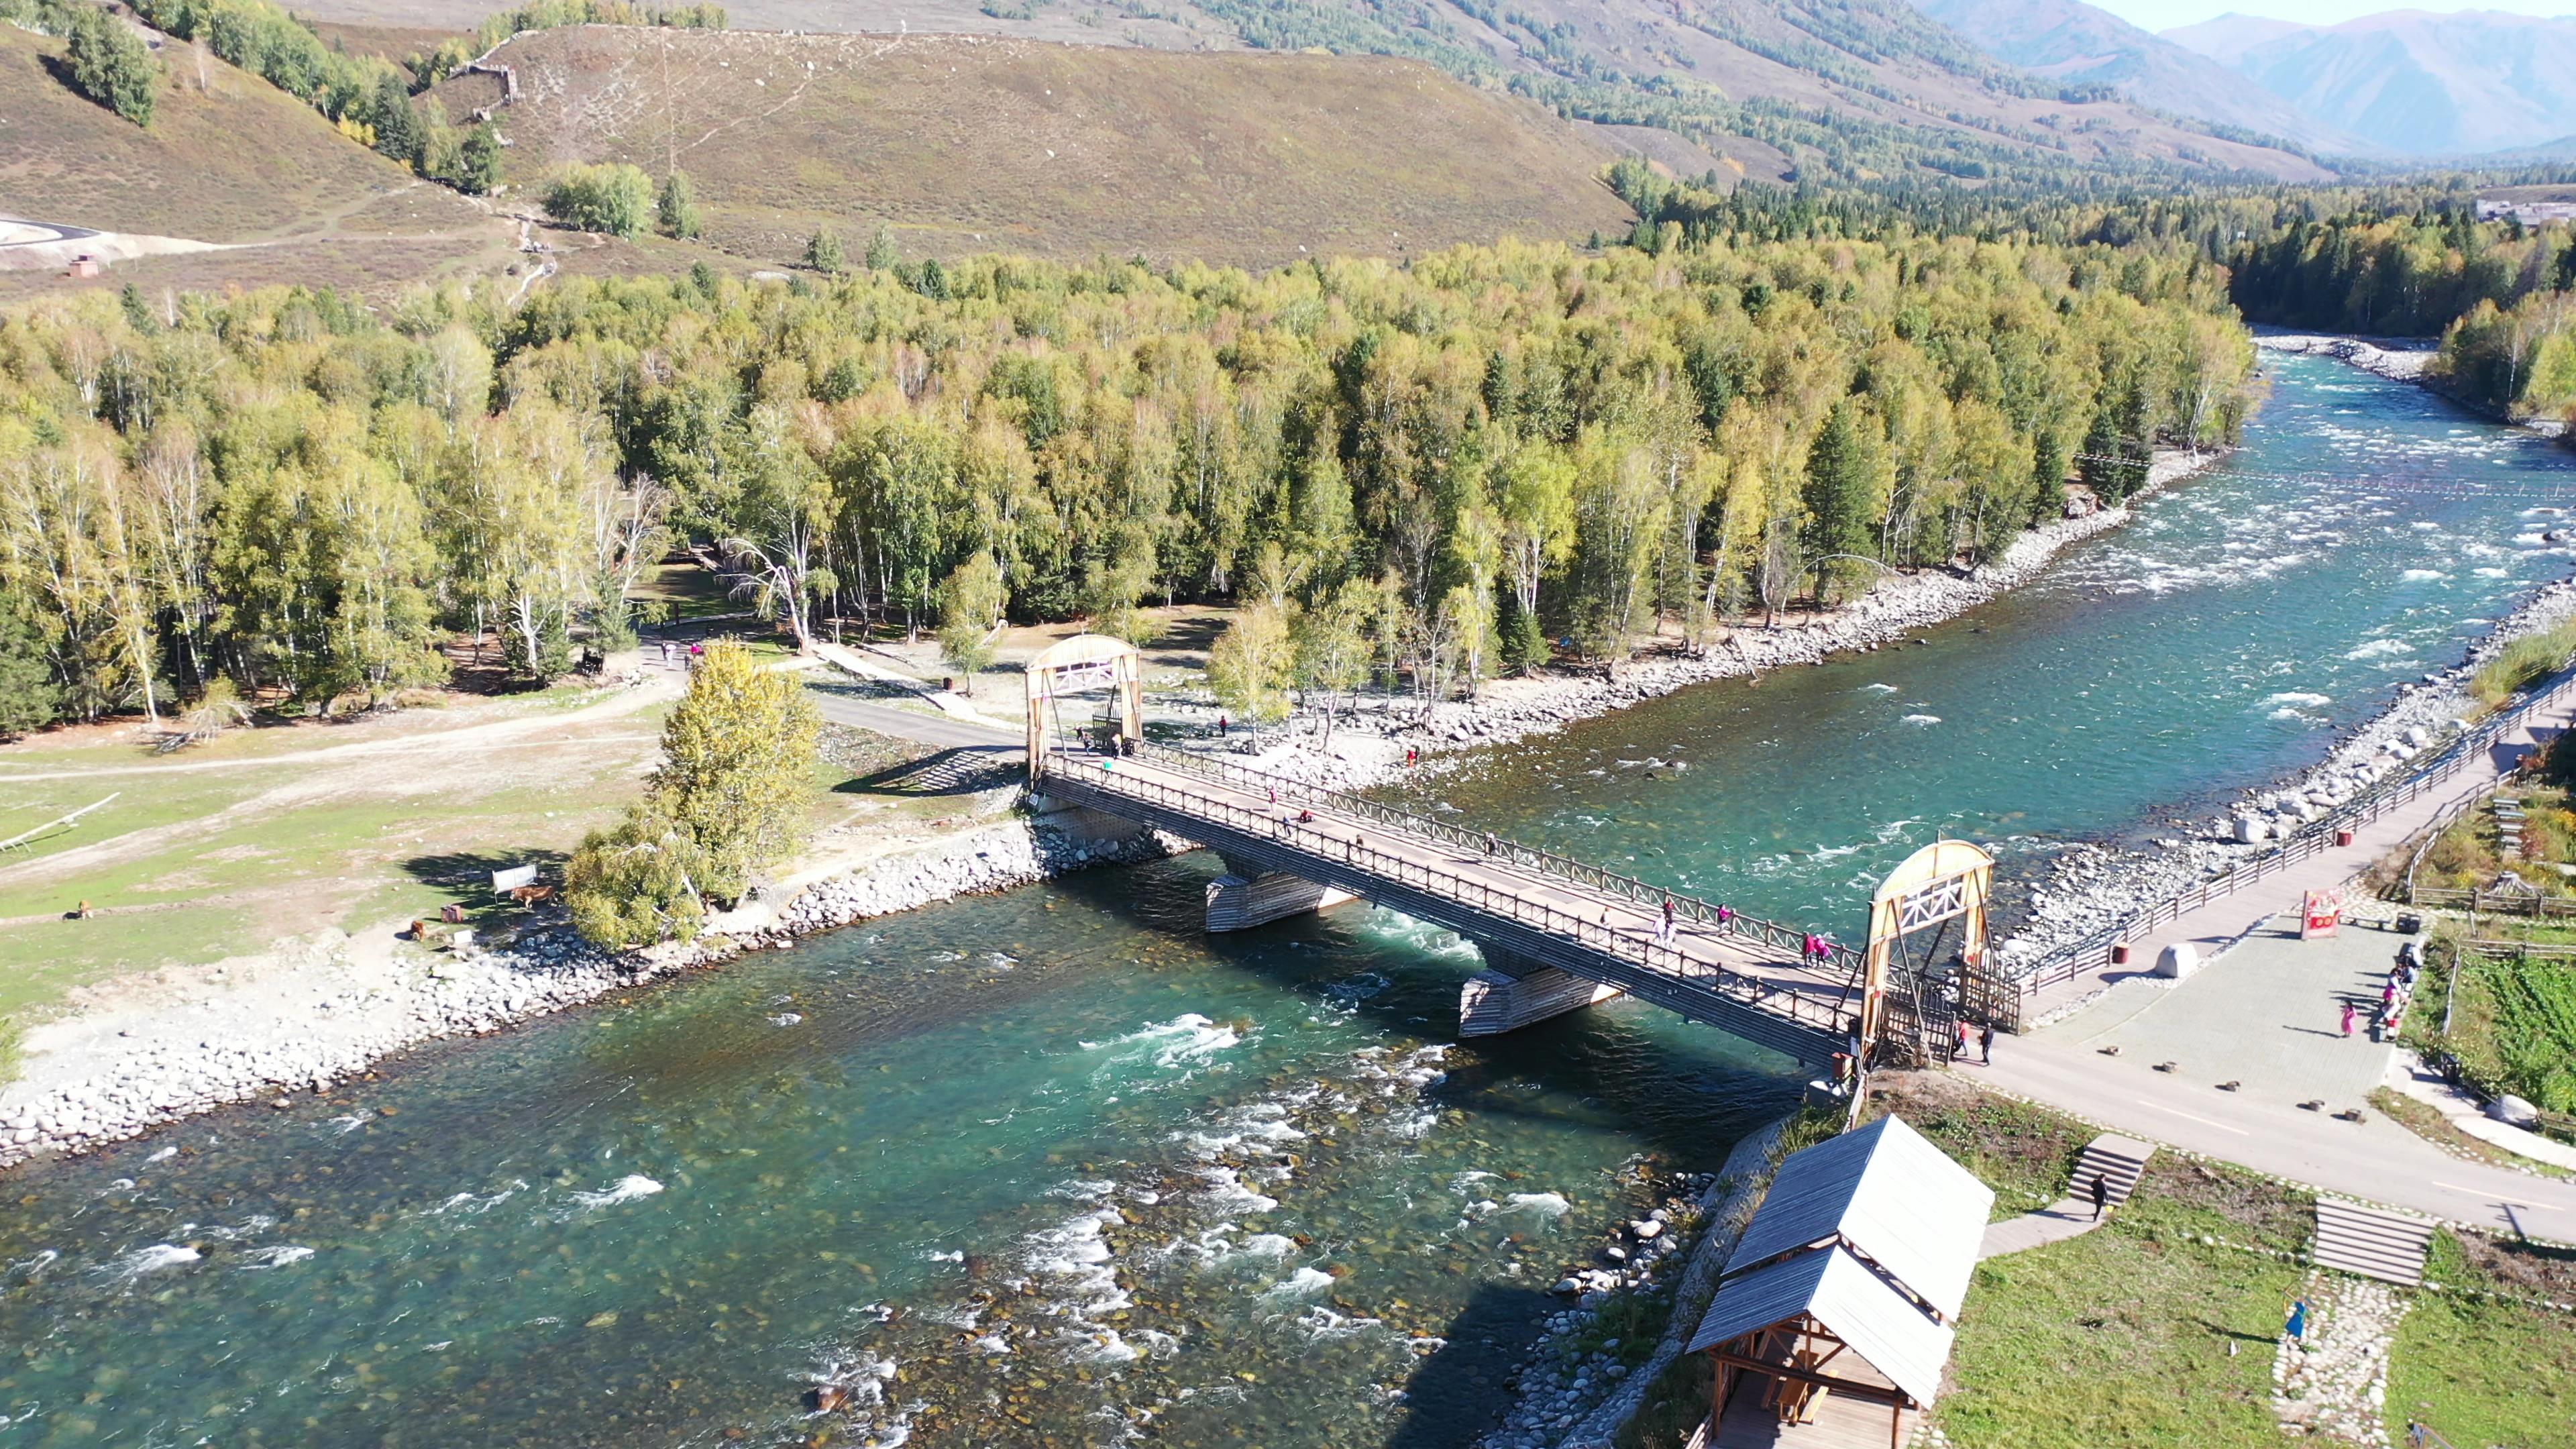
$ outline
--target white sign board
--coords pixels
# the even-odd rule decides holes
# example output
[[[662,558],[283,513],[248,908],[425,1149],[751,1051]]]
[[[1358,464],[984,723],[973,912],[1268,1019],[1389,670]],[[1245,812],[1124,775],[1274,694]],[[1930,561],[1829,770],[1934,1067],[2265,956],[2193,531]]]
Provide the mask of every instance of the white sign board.
[[[492,872],[492,888],[495,893],[505,893],[520,887],[534,884],[538,873],[538,867],[532,864]]]

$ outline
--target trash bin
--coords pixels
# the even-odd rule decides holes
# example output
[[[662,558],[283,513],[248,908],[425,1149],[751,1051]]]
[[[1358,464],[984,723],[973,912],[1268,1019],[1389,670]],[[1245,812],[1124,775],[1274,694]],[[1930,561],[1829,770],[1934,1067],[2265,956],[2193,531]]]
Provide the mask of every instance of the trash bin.
[[[2395,917],[2395,927],[2398,932],[2409,935],[2421,934],[2423,927],[2423,918],[2414,912],[2402,912]]]
[[[2111,947],[2110,960],[2113,965],[2127,965],[2131,958],[2131,946],[2125,942],[2117,942]]]
[[[2354,831],[2346,828],[2335,831],[2335,844],[2339,847],[2347,847],[2353,844],[2354,838]]]

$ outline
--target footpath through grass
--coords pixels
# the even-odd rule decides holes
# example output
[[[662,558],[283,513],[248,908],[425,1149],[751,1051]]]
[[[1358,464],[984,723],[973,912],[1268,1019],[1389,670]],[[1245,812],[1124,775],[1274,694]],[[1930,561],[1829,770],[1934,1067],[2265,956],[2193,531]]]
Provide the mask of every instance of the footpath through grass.
[[[2306,1200],[2250,1176],[2158,1156],[2130,1203],[2089,1235],[1980,1264],[1967,1299],[1953,1357],[1953,1388],[1936,1408],[1937,1421],[1958,1449],[2086,1449],[2106,1445],[2275,1446],[2282,1437],[2269,1405],[2274,1347],[2286,1309],[2306,1276],[2304,1266],[2205,1240],[2295,1251],[2305,1235]]]

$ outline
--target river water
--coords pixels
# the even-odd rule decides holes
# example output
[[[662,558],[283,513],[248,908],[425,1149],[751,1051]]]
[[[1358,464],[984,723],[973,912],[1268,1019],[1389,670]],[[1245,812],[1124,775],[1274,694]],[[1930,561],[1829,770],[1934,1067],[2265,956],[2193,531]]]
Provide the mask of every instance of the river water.
[[[1450,1045],[1470,949],[1398,917],[1357,907],[1216,940],[1198,928],[1204,858],[1088,876],[871,923],[495,1038],[433,1048],[328,1099],[214,1115],[112,1151],[13,1173],[0,1228],[0,1446],[799,1444],[819,1429],[797,1400],[817,1380],[853,1386],[858,1411],[828,1423],[835,1443],[1457,1446],[1490,1421],[1557,1276],[1653,1200],[1647,1173],[1702,1170],[1797,1095],[1788,1063],[1648,1008],[1616,1003],[1498,1041]],[[2299,767],[2565,562],[2540,536],[2551,494],[2576,482],[2564,455],[2332,362],[2290,358],[2235,470],[2147,502],[2138,523],[2074,548],[2042,581],[1904,648],[1684,694],[1471,764],[1416,791],[1465,817],[1764,912],[1821,923],[1851,916],[1885,866],[1941,829],[1995,842],[2025,866],[2062,840],[2154,830],[2154,816]]]

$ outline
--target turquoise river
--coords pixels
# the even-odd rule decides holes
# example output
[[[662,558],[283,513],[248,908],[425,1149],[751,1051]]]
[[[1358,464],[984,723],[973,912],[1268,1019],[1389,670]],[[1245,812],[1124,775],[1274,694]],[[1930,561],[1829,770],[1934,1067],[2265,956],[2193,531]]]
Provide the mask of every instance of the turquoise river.
[[[1215,940],[1199,929],[1207,858],[1186,858],[887,918],[496,1037],[426,1049],[326,1099],[212,1115],[110,1151],[11,1173],[0,1209],[0,1446],[783,1445],[814,1434],[799,1395],[821,1379],[857,1386],[858,1412],[830,1422],[835,1444],[1453,1446],[1491,1424],[1559,1273],[1651,1200],[1645,1174],[1704,1170],[1798,1093],[1787,1063],[1647,1008],[1615,1003],[1503,1040],[1453,1045],[1457,993],[1475,958],[1454,938],[1360,907]],[[2140,836],[2304,764],[2568,564],[2540,535],[2576,480],[2576,459],[2338,363],[2274,361],[2275,393],[2230,467],[2153,499],[2132,525],[2073,547],[2032,586],[1896,649],[1681,694],[1416,783],[1435,808],[1757,910],[1850,931],[1869,881],[1938,830],[1988,841],[2024,876],[2067,840]]]

